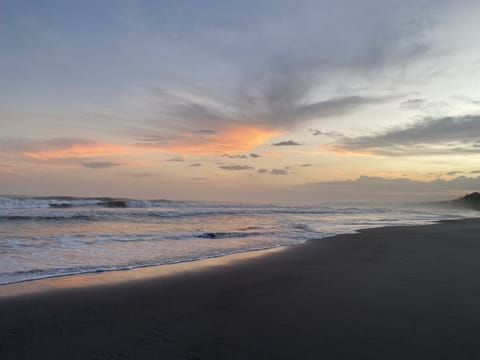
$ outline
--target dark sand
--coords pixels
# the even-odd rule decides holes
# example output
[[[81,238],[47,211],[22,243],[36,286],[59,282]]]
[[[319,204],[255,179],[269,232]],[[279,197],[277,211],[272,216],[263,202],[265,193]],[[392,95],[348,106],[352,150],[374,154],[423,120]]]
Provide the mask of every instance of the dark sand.
[[[153,279],[132,281],[114,285],[55,290],[0,299],[0,359],[291,359],[480,359],[480,220],[474,219],[425,226],[371,229],[356,235],[345,235],[313,241],[287,250],[229,265]]]

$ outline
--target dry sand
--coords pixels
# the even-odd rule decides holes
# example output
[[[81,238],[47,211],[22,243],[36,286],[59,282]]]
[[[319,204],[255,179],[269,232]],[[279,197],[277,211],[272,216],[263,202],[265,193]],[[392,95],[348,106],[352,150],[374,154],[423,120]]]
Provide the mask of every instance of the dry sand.
[[[180,271],[158,276],[134,276],[136,280],[108,282],[108,277],[101,281],[83,281],[82,286],[51,286],[40,291],[38,286],[25,284],[15,288],[0,287],[0,292],[9,296],[0,298],[0,359],[350,359],[480,359],[480,219],[471,219],[424,226],[370,229],[355,235],[344,235],[318,240],[263,256],[258,256]],[[23,285],[36,291],[19,291]]]

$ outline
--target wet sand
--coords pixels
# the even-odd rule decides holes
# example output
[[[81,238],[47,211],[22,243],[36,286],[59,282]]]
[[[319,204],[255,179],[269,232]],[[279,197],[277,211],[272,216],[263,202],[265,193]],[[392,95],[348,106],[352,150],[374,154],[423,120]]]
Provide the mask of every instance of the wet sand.
[[[109,273],[104,280],[95,282],[92,276],[80,286],[49,286],[26,292],[29,284],[18,285],[17,290],[0,286],[0,293],[9,295],[0,298],[0,359],[333,359],[476,359],[480,358],[480,231],[480,219],[470,219],[423,226],[370,229],[354,235],[344,235],[317,240],[268,254],[218,263],[214,266],[200,266],[162,275],[108,282]]]

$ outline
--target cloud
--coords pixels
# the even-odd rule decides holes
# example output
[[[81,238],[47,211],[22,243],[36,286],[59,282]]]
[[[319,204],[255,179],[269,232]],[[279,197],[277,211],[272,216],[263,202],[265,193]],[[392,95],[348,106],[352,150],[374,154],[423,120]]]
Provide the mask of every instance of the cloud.
[[[186,160],[181,155],[195,154],[202,155],[247,151],[254,147],[263,143],[268,138],[279,133],[276,131],[272,131],[246,125],[242,125],[226,129],[221,132],[200,137],[189,134],[168,139],[164,138],[160,141],[155,137],[138,140],[134,143],[115,143],[104,141],[76,138],[60,138],[37,140],[25,138],[0,138],[0,150],[3,156],[15,156],[40,161],[67,159],[91,159],[102,156],[137,155],[152,153],[175,153],[179,155],[164,161],[177,162]],[[239,155],[237,156],[246,159],[248,155]]]
[[[137,143],[141,145],[164,145],[168,143],[168,138],[161,136],[155,136],[146,138],[138,139],[137,138]]]
[[[208,178],[202,177],[195,177],[191,178],[191,180],[196,181],[203,181],[208,180]]]
[[[358,179],[351,181],[327,182],[323,184],[330,185],[338,185],[355,184],[362,185],[366,187],[371,186],[384,190],[389,189],[395,189],[401,191],[425,191],[448,190],[460,190],[474,188],[480,185],[480,177],[471,177],[461,176],[448,180],[438,179],[431,181],[422,181],[403,178],[390,179],[379,177],[360,176]]]
[[[401,128],[395,128],[375,134],[357,137],[345,137],[337,141],[332,147],[339,153],[360,152],[358,153],[367,152],[392,156],[421,155],[452,154],[459,153],[459,154],[480,153],[480,140],[478,134],[480,134],[480,115],[468,115],[457,117],[428,118],[408,126]]]
[[[458,95],[454,97],[457,101],[458,100],[462,101],[468,104],[479,106],[480,104],[480,100],[473,98],[470,97],[465,95]]]
[[[360,19],[358,11],[363,13],[365,8],[349,11],[357,6],[340,6],[337,10],[341,13],[346,12],[356,25],[354,33],[345,30],[345,26],[327,21],[322,25],[308,13],[303,14],[309,19],[309,30],[305,29],[305,38],[292,35],[291,29],[281,25],[279,31],[266,34],[267,38],[274,37],[275,41],[266,46],[257,42],[258,36],[249,36],[245,46],[251,49],[240,57],[232,57],[231,49],[226,55],[237,67],[231,71],[235,78],[236,87],[214,84],[202,86],[193,80],[176,83],[177,89],[166,85],[146,88],[143,96],[151,112],[150,117],[157,118],[151,123],[160,131],[169,133],[174,137],[188,133],[198,136],[219,134],[229,127],[245,124],[270,130],[282,131],[291,129],[308,122],[347,115],[371,106],[382,104],[398,98],[389,93],[383,94],[356,93],[352,90],[319,96],[317,90],[321,85],[329,83],[337,71],[341,73],[348,71],[351,76],[372,77],[372,73],[386,66],[398,66],[398,62],[406,62],[429,50],[423,35],[427,28],[417,21],[407,25],[398,21],[398,12],[394,15],[390,9],[376,3],[376,8],[383,7],[384,14],[370,23],[371,14],[364,14],[366,19]],[[406,19],[422,17],[416,5],[403,6],[402,11]],[[341,39],[326,35],[327,31],[324,26],[335,27]],[[296,34],[304,24],[295,24]],[[271,25],[276,28],[280,24],[276,19]],[[238,41],[246,34],[243,30],[238,36]],[[324,13],[323,9],[316,12],[319,17]],[[378,29],[384,27],[389,30],[383,32]],[[388,13],[391,21],[385,21]],[[257,55],[245,57],[246,53]],[[305,6],[297,6],[297,11]],[[412,13],[405,12],[408,7]],[[287,24],[291,19],[284,19]],[[191,131],[192,127],[200,130]],[[360,30],[362,24],[364,33]],[[331,7],[338,6],[332,3]]]
[[[102,169],[119,166],[125,165],[125,164],[110,162],[89,162],[87,163],[82,163],[82,166],[92,169]]]
[[[423,109],[427,106],[428,102],[426,99],[418,98],[411,98],[413,99],[408,99],[402,102],[401,101],[400,107],[405,109],[414,110]]]
[[[225,157],[233,159],[247,159],[248,157],[247,155],[243,154],[225,154],[221,156],[224,157]]]
[[[343,97],[339,97],[311,103],[307,105],[298,106],[291,111],[291,114],[284,115],[288,120],[305,121],[317,119],[322,119],[342,116],[360,109],[361,108],[370,105],[381,104],[391,100],[396,97],[386,96],[381,97],[363,96],[347,96]]]
[[[189,167],[200,167],[203,165],[200,163],[192,163],[194,164],[190,164]]]
[[[402,6],[374,1],[366,1],[360,5],[354,2],[328,2],[329,13],[324,11],[325,3],[313,2],[295,6],[296,19],[302,19],[300,24],[292,18],[285,18],[272,22],[268,28],[273,30],[267,34],[268,42],[251,53],[264,54],[266,65],[245,75],[245,103],[262,115],[264,120],[273,126],[291,128],[307,121],[331,117],[337,117],[360,110],[365,107],[389,101],[389,97],[352,94],[341,94],[335,97],[316,98],[312,95],[318,87],[328,86],[339,81],[336,75],[348,73],[340,77],[348,81],[357,77],[373,77],[393,67],[398,72],[405,65],[430,51],[429,31],[433,30],[432,9],[440,7],[432,1],[422,2],[422,6],[409,1]],[[371,18],[373,12],[383,15]],[[335,13],[335,18],[327,15]],[[274,42],[269,36],[275,37]]]
[[[313,165],[311,164],[302,164],[299,166],[304,167],[310,167]]]
[[[182,157],[178,156],[176,157],[170,158],[164,161],[171,162],[182,162],[186,160]]]
[[[319,136],[319,135],[331,137],[335,138],[337,137],[341,137],[341,134],[337,133],[339,132],[331,131],[323,131],[316,129],[309,129],[309,132],[311,132],[313,136]]]
[[[13,153],[37,160],[46,160],[68,158],[86,158],[99,156],[116,155],[123,155],[138,151],[139,149],[132,145],[124,144],[118,144],[93,140],[76,138],[58,138],[43,140],[39,140],[16,138],[0,139],[0,149],[6,153]]]
[[[255,3],[255,15],[251,13],[252,4],[240,2],[227,8],[218,4],[199,5],[195,2],[171,5],[171,11],[162,11],[154,5],[139,5],[137,11],[121,13],[121,25],[114,42],[92,38],[92,45],[103,54],[96,61],[114,60],[115,66],[92,66],[88,73],[90,77],[77,79],[85,74],[73,74],[79,84],[99,83],[95,92],[89,85],[92,99],[106,86],[109,90],[131,88],[145,80],[144,74],[156,74],[147,81],[157,85],[144,87],[134,94],[117,94],[121,117],[114,112],[95,116],[96,121],[110,136],[112,129],[122,129],[153,144],[185,153],[221,153],[219,148],[231,148],[222,153],[247,151],[263,143],[277,131],[294,128],[309,121],[349,114],[390,100],[385,94],[371,94],[354,91],[357,78],[372,83],[378,78],[402,72],[409,63],[430,52],[432,43],[430,35],[437,24],[434,17],[444,8],[433,0],[392,2],[366,0],[361,3],[353,1],[301,2],[282,1]],[[39,55],[34,51],[29,51],[33,78],[42,79],[37,88],[62,89],[64,84],[45,75],[55,70],[58,52],[73,67],[82,63],[76,54],[77,44],[73,41]],[[236,137],[222,143],[222,136],[243,125],[269,131],[254,141]],[[117,57],[108,44],[115,44],[115,49],[135,56]],[[106,79],[116,79],[122,86],[114,86]],[[166,53],[170,54],[159,62],[151,61]],[[167,134],[161,138],[150,137],[156,133]],[[161,13],[162,17],[153,19],[151,13]],[[51,39],[42,39],[52,46]],[[125,76],[125,69],[130,69],[129,76]]]
[[[242,90],[239,99],[237,94],[232,94],[233,99],[229,100],[226,105],[224,95],[218,100],[206,99],[194,92],[183,97],[176,96],[172,103],[172,96],[165,90],[154,92],[158,99],[158,111],[162,116],[162,121],[158,123],[159,127],[174,135],[190,133],[202,139],[222,132],[226,129],[244,124],[254,127],[259,127],[272,131],[290,129],[309,121],[343,116],[354,112],[368,106],[381,104],[395,99],[399,96],[383,95],[379,96],[359,95],[351,95],[330,97],[313,101],[307,99],[310,88],[301,91],[302,95],[294,95],[289,87],[294,86],[287,81],[297,82],[295,79],[289,79],[280,87],[276,87],[270,91],[263,89],[260,94],[252,95],[246,94],[251,90]],[[200,126],[213,127],[217,130],[201,130],[190,132],[189,127]],[[191,102],[192,97],[197,98],[196,102]],[[278,74],[271,75],[275,78]]]
[[[80,138],[31,139],[27,138],[0,138],[0,150],[4,159],[8,156],[36,161],[50,161],[65,159],[83,159],[87,162],[96,162],[92,159],[97,157],[127,155],[139,155],[153,153],[161,153],[178,154],[165,161],[178,162],[185,160],[182,155],[197,154],[195,155],[225,154],[245,152],[264,143],[269,138],[279,134],[279,131],[246,124],[240,124],[227,127],[218,132],[199,135],[191,132],[171,137],[163,136],[154,136],[138,138],[132,143],[118,143]],[[230,155],[234,157],[247,159],[249,155]]]
[[[422,113],[426,115],[433,116],[446,116],[452,113],[452,111],[459,102],[464,102],[463,99],[452,97],[457,100],[455,102],[443,101],[433,101],[422,98],[411,98],[401,102],[399,108],[403,110],[415,111],[417,113]]]
[[[245,170],[253,170],[254,168],[250,166],[244,165],[223,165],[218,167],[224,170],[242,171]]]
[[[292,140],[287,140],[289,141],[282,141],[277,143],[271,144],[274,146],[296,146],[301,145],[301,144]]]
[[[263,168],[262,169],[258,169],[257,172],[260,174],[266,174],[268,173],[272,175],[288,175],[288,173],[287,169],[279,169],[275,168],[270,170]]]
[[[215,133],[198,136],[189,132],[182,134],[178,134],[170,139],[164,144],[154,146],[159,150],[183,154],[226,154],[244,152],[248,151],[255,147],[264,143],[268,139],[279,134],[279,131],[259,126],[247,124],[234,124],[225,127]]]
[[[208,134],[206,135],[216,134],[217,132],[218,131],[207,129],[201,129],[203,130],[199,130],[193,131],[193,133],[202,134]]]
[[[270,172],[270,174],[275,175],[288,175],[288,174],[287,170],[283,169],[272,169]]]
[[[447,172],[446,175],[451,176],[453,176],[458,175],[463,173],[463,171],[449,171],[451,172]]]
[[[156,176],[156,174],[147,172],[142,172],[144,173],[130,173],[126,175],[128,176],[138,178],[151,177]]]
[[[232,159],[248,159],[249,157],[252,158],[259,158],[262,156],[260,155],[255,153],[252,153],[248,154],[223,154],[222,157],[226,157]]]
[[[221,136],[209,142],[210,135],[221,135],[233,127],[244,125],[268,130],[270,134],[247,146],[242,146],[247,138],[230,140],[230,147],[247,150],[224,151],[224,153],[247,151],[283,131],[295,128],[308,122],[342,116],[397,99],[391,92],[375,94],[350,90],[332,92],[331,88],[348,89],[352,79],[360,78],[371,82],[387,68],[401,73],[405,65],[430,51],[430,43],[427,36],[432,27],[429,8],[435,5],[429,1],[421,6],[412,1],[401,6],[368,1],[368,5],[328,3],[329,10],[337,15],[335,23],[324,10],[325,4],[296,4],[294,10],[289,3],[276,4],[273,9],[266,5],[257,6],[255,19],[248,19],[246,27],[222,29],[212,32],[219,24],[205,24],[203,38],[201,24],[197,24],[195,33],[188,33],[196,39],[189,44],[203,44],[216,56],[203,61],[216,65],[224,78],[226,67],[232,79],[215,82],[217,68],[212,68],[207,76],[199,80],[195,72],[172,84],[160,84],[142,89],[136,97],[143,101],[149,127],[143,136],[149,137],[151,132],[167,133],[172,143],[190,152],[199,152],[200,143],[208,142],[210,150],[215,141],[221,141]],[[286,13],[295,12],[299,17],[286,17],[278,12],[285,8]],[[183,52],[178,65],[189,61]],[[231,15],[233,19],[242,15],[241,11]],[[234,38],[235,48],[224,45],[232,43]],[[187,150],[192,142],[197,148]],[[383,14],[372,18],[372,12]],[[220,59],[229,59],[225,65]],[[317,91],[323,88],[331,91]]]
[[[15,166],[11,165],[12,164],[0,163],[0,175],[15,175],[17,174]]]
[[[351,203],[357,201],[368,202],[377,200],[384,201],[398,201],[402,202],[407,201],[436,200],[443,198],[453,198],[461,194],[476,191],[480,188],[480,177],[469,177],[461,176],[448,180],[438,179],[431,181],[424,181],[414,180],[407,178],[401,178],[389,179],[381,177],[361,176],[355,180],[324,182],[306,184],[301,187],[309,196],[318,196],[319,199],[324,199],[330,201],[342,201]],[[347,199],[344,194],[348,194]]]
[[[474,170],[469,173],[471,174],[479,174],[480,172],[480,170]]]

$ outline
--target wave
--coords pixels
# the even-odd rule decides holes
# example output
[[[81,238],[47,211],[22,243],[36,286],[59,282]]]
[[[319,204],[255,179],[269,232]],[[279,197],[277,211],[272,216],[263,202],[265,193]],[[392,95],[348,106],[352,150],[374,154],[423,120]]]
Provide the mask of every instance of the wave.
[[[163,265],[190,262],[206,259],[216,258],[241,253],[258,251],[281,247],[282,245],[273,245],[271,246],[256,246],[219,251],[207,255],[197,256],[189,256],[177,258],[165,259],[161,259],[150,261],[128,263],[124,264],[106,265],[98,265],[58,268],[25,270],[10,272],[0,272],[0,285],[4,285],[42,279],[74,275],[88,274],[93,273],[100,273],[110,271],[122,271],[149,267]]]
[[[263,209],[255,208],[239,208],[235,209],[229,208],[220,208],[204,209],[186,206],[174,208],[158,208],[154,209],[147,208],[139,209],[125,208],[122,204],[108,208],[67,208],[63,206],[58,206],[46,208],[0,208],[0,221],[58,221],[62,220],[69,221],[126,221],[135,219],[150,218],[169,219],[191,217],[239,216],[293,215],[322,216],[360,213],[362,210],[341,209],[332,209],[328,208],[316,209],[292,208],[288,209],[270,208]]]
[[[266,233],[262,232],[207,232],[200,234],[194,236],[198,238],[213,239],[236,238],[241,238],[266,235]],[[267,233],[270,234],[271,236],[271,233]]]
[[[13,221],[63,221],[68,220],[91,221],[100,220],[94,216],[84,215],[70,215],[72,216],[64,215],[44,215],[46,214],[38,215],[20,215],[14,214],[10,215],[9,214],[5,215],[0,215],[0,220]]]
[[[0,220],[52,220],[65,219],[89,221],[115,219],[124,219],[134,217],[147,217],[170,218],[203,216],[254,215],[352,215],[367,213],[386,214],[393,212],[391,208],[379,207],[306,206],[280,205],[260,205],[225,203],[194,202],[174,201],[164,199],[148,200],[142,200],[123,198],[99,197],[70,197],[66,196],[44,197],[0,196]],[[425,217],[423,209],[409,209],[410,213]]]
[[[116,209],[149,209],[162,208],[170,210],[170,212],[162,211],[152,211],[149,216],[169,217],[188,216],[214,215],[219,214],[248,214],[307,214],[317,215],[332,213],[355,214],[367,211],[384,212],[385,208],[339,207],[319,206],[315,207],[307,206],[269,205],[256,205],[225,203],[211,203],[193,202],[173,201],[164,199],[148,200],[142,200],[123,198],[97,197],[68,197],[64,196],[56,197],[26,197],[0,196],[0,210],[29,209],[73,210],[77,208]]]
[[[168,200],[154,200],[150,201],[146,200],[138,200],[119,198],[110,198],[106,197],[92,198],[60,197],[15,197],[5,196],[0,198],[0,209],[32,209],[39,208],[43,209],[48,208],[60,209],[82,207],[96,207],[119,208],[143,208],[159,206],[168,203],[175,203]]]
[[[262,248],[299,244],[311,239],[318,239],[340,233],[349,233],[365,227],[427,223],[444,218],[462,217],[449,211],[413,211],[409,209],[311,206],[261,205],[179,202],[168,202],[160,200],[142,201],[128,200],[127,207],[106,207],[105,201],[127,201],[123,199],[97,198],[23,198],[3,197],[0,201],[13,207],[0,208],[0,252],[3,256],[0,266],[0,284],[73,274],[117,270],[195,260]],[[69,208],[60,204],[73,204]]]

